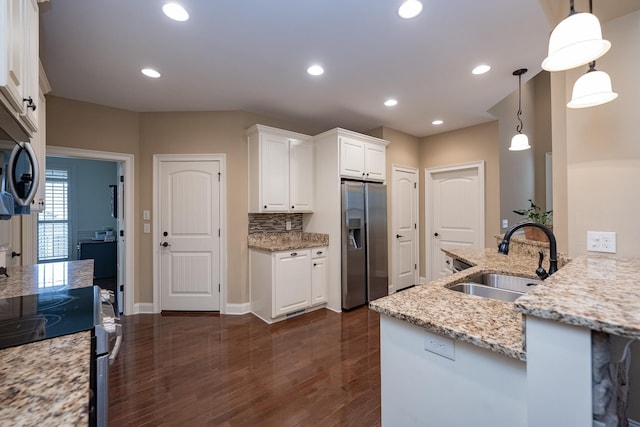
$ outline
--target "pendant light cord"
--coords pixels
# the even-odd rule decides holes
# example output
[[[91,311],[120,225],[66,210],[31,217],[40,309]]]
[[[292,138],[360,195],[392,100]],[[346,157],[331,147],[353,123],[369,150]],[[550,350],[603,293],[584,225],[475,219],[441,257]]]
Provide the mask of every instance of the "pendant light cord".
[[[520,134],[523,129],[523,123],[521,119],[522,112],[521,105],[521,75],[522,74],[518,75],[519,81],[519,107],[517,113],[517,118],[520,124],[516,126],[516,131]]]

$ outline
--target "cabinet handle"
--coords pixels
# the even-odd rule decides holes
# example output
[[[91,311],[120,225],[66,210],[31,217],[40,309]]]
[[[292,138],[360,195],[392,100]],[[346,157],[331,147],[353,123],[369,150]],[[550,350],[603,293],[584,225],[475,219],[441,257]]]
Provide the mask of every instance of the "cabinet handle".
[[[314,267],[318,265],[316,264],[315,262],[313,265]]]
[[[14,251],[12,251],[11,256],[12,258],[16,257],[21,256],[21,253],[18,253]]]
[[[264,209],[267,209],[267,205],[264,205]]]
[[[289,255],[294,257],[298,255],[297,252],[294,252]]]
[[[362,176],[365,176],[365,173],[363,171]]]
[[[27,97],[29,98],[23,98],[23,103],[24,101],[27,105],[26,106],[27,109],[31,109],[34,111],[36,111],[36,105],[33,100],[32,97]]]
[[[369,173],[366,173],[366,176],[369,176]]]
[[[292,205],[291,208],[294,209],[295,207],[296,206]]]
[[[320,255],[324,252],[320,251],[317,251],[316,254],[318,255]]]

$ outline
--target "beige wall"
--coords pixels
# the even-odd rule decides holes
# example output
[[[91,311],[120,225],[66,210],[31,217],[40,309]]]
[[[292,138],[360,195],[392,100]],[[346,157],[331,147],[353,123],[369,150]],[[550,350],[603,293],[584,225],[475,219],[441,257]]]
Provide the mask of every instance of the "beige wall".
[[[138,113],[55,97],[48,97],[47,143],[51,145],[131,154],[135,154],[136,182],[135,212],[136,230],[136,279],[134,303],[152,302],[153,290],[152,275],[152,234],[142,234],[142,210],[150,210],[153,216],[152,175],[154,154],[225,154],[227,165],[227,248],[228,266],[227,275],[228,303],[243,303],[248,301],[248,270],[247,237],[248,225],[247,202],[247,148],[243,130],[257,123],[283,128],[303,133],[312,133],[303,125],[239,111],[201,112]]]
[[[494,235],[500,232],[499,224],[500,214],[500,161],[498,141],[498,122],[491,122],[427,137],[421,139],[419,154],[420,164],[420,185],[424,187],[425,177],[423,169],[485,160],[485,247],[495,247],[495,240]],[[426,276],[424,261],[426,255],[424,238],[421,238],[420,251],[422,261],[420,273],[422,277]],[[420,224],[425,225],[424,198],[424,188],[421,193],[420,204]],[[421,236],[424,237],[424,228]]]

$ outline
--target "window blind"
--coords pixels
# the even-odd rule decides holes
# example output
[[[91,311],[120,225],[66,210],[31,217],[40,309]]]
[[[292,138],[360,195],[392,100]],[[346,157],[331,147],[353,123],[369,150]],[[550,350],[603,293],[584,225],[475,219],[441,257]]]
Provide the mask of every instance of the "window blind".
[[[38,213],[38,262],[69,260],[69,171],[62,169],[47,169],[45,180],[45,211]]]

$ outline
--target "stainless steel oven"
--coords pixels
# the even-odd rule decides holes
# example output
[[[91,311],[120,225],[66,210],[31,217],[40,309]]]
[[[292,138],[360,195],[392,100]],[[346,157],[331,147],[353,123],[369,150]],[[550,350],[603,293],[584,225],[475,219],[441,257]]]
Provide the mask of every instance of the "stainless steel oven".
[[[122,341],[122,327],[114,309],[114,297],[113,292],[94,286],[95,297],[94,302],[94,331],[92,339],[91,384],[90,419],[90,425],[100,427],[108,425],[108,383],[109,365],[113,363],[118,354]]]

